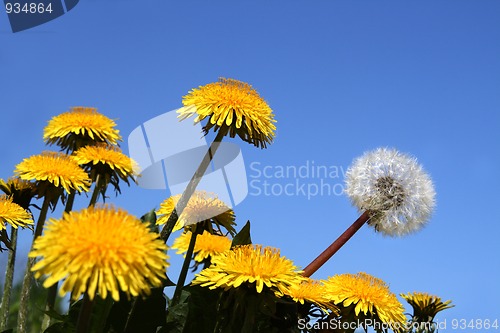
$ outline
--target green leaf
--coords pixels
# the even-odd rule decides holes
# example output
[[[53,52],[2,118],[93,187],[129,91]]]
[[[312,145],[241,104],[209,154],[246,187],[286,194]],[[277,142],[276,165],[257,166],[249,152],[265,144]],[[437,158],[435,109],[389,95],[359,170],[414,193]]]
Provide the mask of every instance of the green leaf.
[[[43,312],[50,317],[59,321],[63,321],[67,319],[66,318],[67,316],[60,314],[55,310],[54,309],[50,309],[48,310],[44,310]]]
[[[154,207],[152,210],[145,214],[140,218],[142,222],[147,224],[151,231],[158,232],[158,227],[156,224],[157,217],[155,211]]]
[[[214,332],[217,316],[217,308],[220,295],[220,291],[216,290],[212,290],[206,287],[196,286],[188,286],[184,288],[190,293],[188,305],[188,313],[184,329],[184,333],[197,332]]]
[[[181,292],[179,303],[177,305],[168,307],[168,312],[166,320],[166,325],[164,329],[166,332],[173,333],[180,333],[184,332],[184,328],[186,324],[189,308],[189,299],[191,294],[187,291],[184,288]]]
[[[234,236],[231,246],[231,248],[238,245],[245,245],[252,244],[250,233],[250,221],[247,221],[247,222],[243,228]]]

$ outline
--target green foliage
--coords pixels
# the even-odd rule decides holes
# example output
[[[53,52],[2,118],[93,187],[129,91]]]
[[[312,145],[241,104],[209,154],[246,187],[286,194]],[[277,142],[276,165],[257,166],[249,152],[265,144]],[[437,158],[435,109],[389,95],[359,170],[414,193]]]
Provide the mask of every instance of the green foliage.
[[[218,302],[216,317],[217,321],[213,332],[222,333],[230,333],[234,332],[249,333],[292,333],[299,332],[297,325],[297,305],[279,298],[267,287],[259,294],[253,286],[242,285],[237,288],[232,288],[225,291],[221,292]]]
[[[234,237],[231,246],[231,248],[235,246],[252,244],[250,232],[250,221],[247,221],[245,225]]]
[[[177,305],[168,307],[167,325],[160,332],[176,333],[205,332],[214,332],[214,328],[216,323],[218,301],[220,293],[219,291],[201,287],[188,285],[184,287],[181,296],[180,301]]]
[[[145,214],[140,218],[141,222],[147,224],[151,231],[155,232],[159,232],[157,224],[156,226],[157,217],[154,207],[153,209]]]
[[[184,332],[187,320],[189,309],[189,301],[190,293],[184,289],[183,289],[180,296],[180,299],[177,305],[173,306],[169,305],[166,321],[166,325],[161,332],[180,333]],[[202,318],[198,318],[199,321]]]

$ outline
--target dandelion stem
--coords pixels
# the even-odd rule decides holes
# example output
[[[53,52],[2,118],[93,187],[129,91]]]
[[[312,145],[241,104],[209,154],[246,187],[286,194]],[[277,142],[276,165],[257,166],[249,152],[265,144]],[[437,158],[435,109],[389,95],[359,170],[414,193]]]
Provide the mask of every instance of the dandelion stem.
[[[13,282],[17,242],[17,237],[18,229],[11,227],[11,248],[9,251],[5,276],[4,288],[0,308],[0,331],[4,331],[7,327],[9,314],[10,300],[11,293]]]
[[[97,201],[101,184],[100,183],[100,177],[102,177],[98,174],[97,174],[95,182],[95,185],[90,202],[88,207],[94,206]]]
[[[74,190],[72,190],[70,194],[68,196],[65,208],[65,213],[69,213],[73,208],[74,200],[76,195],[76,191]]]
[[[197,236],[200,231],[200,223],[197,223],[192,233],[189,245],[187,251],[179,277],[175,290],[172,300],[171,305],[172,307],[178,304],[184,285],[191,260],[193,254]]]
[[[83,298],[82,303],[79,314],[77,324],[76,333],[87,333],[89,329],[90,325],[90,321],[94,302],[89,298],[87,293],[85,293]]]
[[[56,283],[48,289],[47,299],[45,307],[45,311],[54,311],[55,303],[55,302],[57,295],[58,283]],[[43,317],[41,328],[42,333],[43,332],[50,326],[52,322],[52,318],[50,314],[45,313]]]
[[[370,219],[370,215],[368,211],[365,211],[354,223],[327,248],[315,259],[304,269],[303,276],[309,277],[313,274],[333,256],[354,234]]]
[[[136,310],[138,302],[137,297],[135,297],[132,303],[130,311],[129,311],[123,332],[128,332],[129,330],[129,325],[133,316],[133,315]]]
[[[35,263],[35,258],[28,258],[23,280],[23,283],[21,291],[19,309],[18,314],[17,333],[26,333],[28,329],[27,325],[28,323],[28,311],[31,288],[33,280],[31,269]],[[39,235],[41,235],[43,230],[43,226],[45,222],[50,203],[50,196],[48,193],[44,198],[44,199],[37,223],[33,240],[33,244]]]
[[[179,217],[186,206],[188,202],[202,178],[211,162],[223,138],[227,133],[227,131],[224,131],[220,128],[214,140],[207,151],[202,161],[187,186],[185,190],[182,194],[179,200],[164,227],[161,232],[161,237],[164,242],[167,241]]]

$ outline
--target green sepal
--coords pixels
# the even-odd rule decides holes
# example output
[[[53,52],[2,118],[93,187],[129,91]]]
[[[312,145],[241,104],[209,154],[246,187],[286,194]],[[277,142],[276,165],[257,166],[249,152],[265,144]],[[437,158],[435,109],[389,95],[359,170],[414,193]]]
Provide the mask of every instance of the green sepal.
[[[247,245],[252,244],[250,232],[250,221],[247,221],[245,225],[234,237],[231,246],[231,248],[236,247],[234,246]]]

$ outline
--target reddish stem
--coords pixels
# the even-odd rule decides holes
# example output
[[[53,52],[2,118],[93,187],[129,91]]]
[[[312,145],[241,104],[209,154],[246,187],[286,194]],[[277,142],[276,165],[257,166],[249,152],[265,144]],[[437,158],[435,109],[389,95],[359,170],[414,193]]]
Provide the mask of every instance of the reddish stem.
[[[303,276],[309,277],[313,274],[323,265],[345,244],[370,218],[368,211],[365,211],[345,232],[341,235],[327,248],[315,259],[304,269]]]

